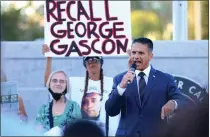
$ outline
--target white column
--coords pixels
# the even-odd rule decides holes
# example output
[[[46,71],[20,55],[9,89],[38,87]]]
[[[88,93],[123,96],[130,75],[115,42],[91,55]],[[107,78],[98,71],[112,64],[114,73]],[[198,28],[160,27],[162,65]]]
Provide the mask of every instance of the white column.
[[[173,9],[172,13],[173,21],[173,40],[188,40],[188,16],[187,1],[173,1]]]
[[[201,27],[202,29],[201,24],[201,2],[199,1],[194,1],[194,16],[195,14],[194,21],[195,22],[194,26],[195,40],[201,40],[201,34],[202,36],[201,31],[202,33]]]

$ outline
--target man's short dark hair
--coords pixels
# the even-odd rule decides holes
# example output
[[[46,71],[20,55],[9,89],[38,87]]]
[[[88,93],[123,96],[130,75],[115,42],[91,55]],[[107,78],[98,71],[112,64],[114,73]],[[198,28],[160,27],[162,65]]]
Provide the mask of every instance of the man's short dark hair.
[[[139,43],[147,45],[148,49],[151,51],[153,51],[153,44],[152,40],[148,39],[150,38],[141,37],[141,38],[134,39],[132,43],[132,45],[135,43]]]

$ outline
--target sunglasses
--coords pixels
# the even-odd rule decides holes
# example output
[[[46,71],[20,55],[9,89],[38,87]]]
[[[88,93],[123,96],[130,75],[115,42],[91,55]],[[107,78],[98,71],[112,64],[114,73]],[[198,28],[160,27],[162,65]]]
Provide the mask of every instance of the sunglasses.
[[[100,61],[100,59],[96,58],[90,58],[86,60],[85,61],[86,64],[93,63],[99,63]]]

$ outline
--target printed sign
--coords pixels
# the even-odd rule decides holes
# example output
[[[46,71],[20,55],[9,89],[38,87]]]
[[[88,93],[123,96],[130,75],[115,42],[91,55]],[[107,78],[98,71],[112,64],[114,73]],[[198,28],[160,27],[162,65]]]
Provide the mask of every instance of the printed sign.
[[[1,105],[1,111],[4,112],[12,112],[17,113],[19,109],[18,97],[17,90],[17,84],[14,82],[1,82],[1,101],[0,99]]]
[[[66,0],[53,1],[47,0],[45,4],[45,42],[50,48],[50,52],[46,53],[45,56],[57,57],[80,56],[107,56],[126,55],[126,51],[131,44],[132,37],[131,36],[130,9],[130,1],[113,1],[105,0],[99,1],[89,0],[85,1],[75,0],[64,1]]]
[[[182,93],[183,93],[189,97],[196,103],[200,102],[206,97],[208,97],[208,94],[204,88],[198,83],[188,78],[179,76],[174,76],[175,80],[175,83],[176,81],[178,87]]]

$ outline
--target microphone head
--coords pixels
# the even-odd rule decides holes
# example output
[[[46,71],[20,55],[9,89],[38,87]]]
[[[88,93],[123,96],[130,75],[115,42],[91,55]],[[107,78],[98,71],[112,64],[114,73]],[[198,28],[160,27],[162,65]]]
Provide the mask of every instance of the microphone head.
[[[134,56],[134,58],[133,61],[134,59],[133,64],[136,64],[136,58]]]
[[[131,66],[131,68],[135,68],[136,70],[136,63],[133,63]]]
[[[136,69],[136,63],[135,62],[131,65],[130,70],[134,72]]]
[[[134,61],[132,65],[131,63],[130,70],[130,71],[135,72],[136,68],[136,59],[134,57]],[[127,83],[128,84],[130,84],[131,83],[130,79]]]
[[[131,67],[130,70],[131,71],[135,72],[136,68],[137,67]]]

